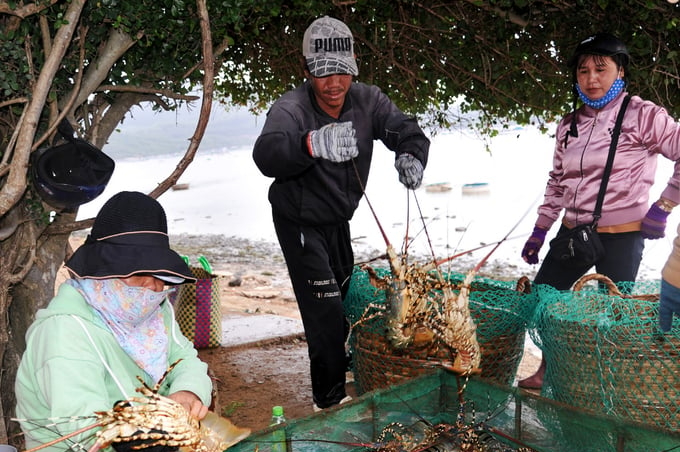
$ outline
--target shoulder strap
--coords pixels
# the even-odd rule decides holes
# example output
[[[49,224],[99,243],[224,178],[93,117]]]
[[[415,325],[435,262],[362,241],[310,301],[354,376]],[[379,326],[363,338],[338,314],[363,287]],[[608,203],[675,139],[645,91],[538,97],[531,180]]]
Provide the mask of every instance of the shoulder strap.
[[[118,387],[122,395],[126,399],[130,398],[129,397],[125,390],[123,386],[107,362],[102,353],[97,346],[95,342],[87,328],[82,320],[77,316],[73,314],[69,315],[78,322],[88,338],[90,342],[97,354],[102,364]]]
[[[601,216],[601,211],[604,197],[613,165],[613,162],[620,133],[621,126],[625,111],[630,100],[630,95],[626,95],[619,110],[613,131],[607,161],[605,167],[604,173],[597,199],[595,209],[593,213],[593,227],[595,227]]]

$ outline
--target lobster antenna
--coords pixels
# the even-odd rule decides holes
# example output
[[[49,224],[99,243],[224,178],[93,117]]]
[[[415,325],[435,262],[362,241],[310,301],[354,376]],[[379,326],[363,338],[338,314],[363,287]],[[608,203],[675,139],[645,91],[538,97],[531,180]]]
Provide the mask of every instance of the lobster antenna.
[[[407,188],[406,197],[406,223],[405,234],[403,242],[403,254],[406,258],[408,256],[409,238],[410,214],[410,200],[409,191]]]
[[[497,243],[482,260],[473,268],[472,272],[477,272],[484,264],[500,245],[507,240],[512,233],[519,225],[529,213],[533,207],[535,203],[534,201],[527,209],[517,222],[500,241],[497,242]]]
[[[356,177],[361,189],[363,195],[376,222],[385,242],[388,247],[391,245],[387,236],[377,216],[369,199],[366,194],[364,186],[362,182],[355,163],[354,159],[352,159],[352,164]]]
[[[506,237],[501,240],[494,242],[483,244],[479,246],[459,252],[436,261],[436,265],[438,266],[470,253],[502,243],[502,241],[514,240],[514,239],[526,237],[527,234],[520,234],[510,237]]]
[[[413,197],[415,201],[418,211],[420,217],[423,224],[423,231],[425,234],[430,251],[432,256],[433,262],[436,262],[436,257],[435,253],[427,227],[423,214],[422,210],[417,197],[415,190],[413,192]]]

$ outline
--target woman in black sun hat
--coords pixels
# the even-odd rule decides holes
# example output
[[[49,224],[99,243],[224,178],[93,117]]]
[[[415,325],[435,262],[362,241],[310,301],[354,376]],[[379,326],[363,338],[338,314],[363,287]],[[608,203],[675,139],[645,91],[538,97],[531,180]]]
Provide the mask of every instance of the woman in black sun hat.
[[[56,295],[45,309],[39,310],[26,336],[26,349],[21,361],[16,379],[17,415],[22,420],[79,417],[109,410],[118,402],[137,395],[135,389],[140,386],[139,375],[150,388],[157,384],[171,364],[181,360],[163,380],[159,392],[184,406],[191,416],[199,420],[206,416],[211,400],[212,384],[207,372],[207,365],[200,361],[192,344],[181,333],[167,298],[167,286],[195,281],[187,265],[177,253],[170,249],[165,212],[156,200],[139,192],[121,192],[109,199],[98,213],[89,236],[65,264],[72,277],[60,286]],[[91,418],[80,421],[81,425],[69,423],[67,431],[34,428],[29,421],[21,421],[28,449],[43,444],[93,422]],[[118,451],[131,449],[126,442],[113,445]],[[154,446],[153,450],[168,452],[177,448]],[[85,441],[82,435],[68,441]],[[51,449],[63,450],[63,445]]]

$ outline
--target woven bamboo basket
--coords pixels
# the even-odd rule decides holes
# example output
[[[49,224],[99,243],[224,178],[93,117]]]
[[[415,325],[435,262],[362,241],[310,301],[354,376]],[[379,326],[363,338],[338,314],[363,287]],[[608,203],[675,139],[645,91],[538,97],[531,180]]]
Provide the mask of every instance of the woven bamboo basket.
[[[565,300],[551,303],[546,308],[544,324],[541,329],[548,368],[546,378],[549,394],[556,400],[599,413],[603,413],[675,431],[680,429],[678,397],[680,393],[680,339],[675,335],[660,336],[657,326],[659,294],[623,294],[610,279],[601,274],[591,274],[579,279],[570,293],[564,292]],[[596,281],[607,290],[591,291],[583,290],[587,281]]]
[[[414,356],[410,354],[399,354],[391,348],[384,336],[362,330],[357,335],[356,345],[354,349],[354,375],[360,392],[364,393],[375,389],[384,388],[402,383],[410,379],[433,371],[442,366],[442,362],[451,359],[447,356]]]
[[[508,306],[520,304],[529,311],[533,312],[535,301],[531,294],[531,288],[527,278],[521,278],[514,289],[494,287],[492,281],[477,283],[471,287],[470,304],[471,315],[477,326],[477,337],[481,353],[481,378],[504,384],[512,384],[523,352],[527,318],[530,314],[509,313],[508,309],[496,309],[480,300],[493,294],[499,305],[506,302]],[[452,363],[456,353],[440,344],[429,348],[396,350],[392,347],[385,336],[386,328],[384,318],[379,317],[356,328],[353,335],[354,378],[361,393],[401,383],[408,379],[428,373],[439,367]],[[380,298],[374,293],[365,295],[375,301]],[[512,322],[497,320],[512,315]]]

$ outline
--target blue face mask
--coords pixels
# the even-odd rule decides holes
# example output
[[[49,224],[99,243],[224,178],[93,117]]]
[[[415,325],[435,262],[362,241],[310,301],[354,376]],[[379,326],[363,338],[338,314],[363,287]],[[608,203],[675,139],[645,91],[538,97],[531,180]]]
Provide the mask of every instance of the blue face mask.
[[[622,79],[618,78],[614,82],[610,88],[604,96],[600,98],[595,100],[591,99],[584,94],[581,90],[580,86],[577,83],[576,86],[580,99],[587,105],[593,108],[597,109],[601,109],[611,101],[618,96],[618,94],[625,88],[625,83]]]

